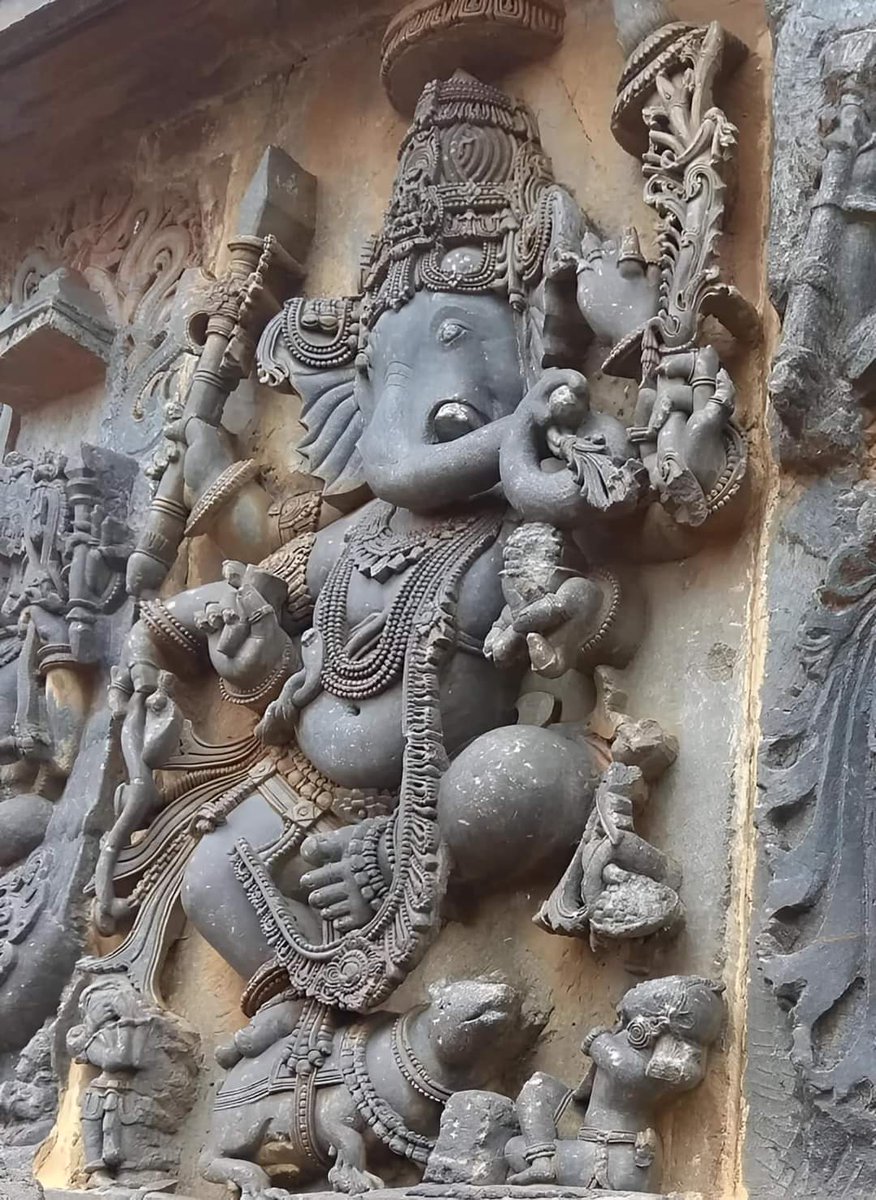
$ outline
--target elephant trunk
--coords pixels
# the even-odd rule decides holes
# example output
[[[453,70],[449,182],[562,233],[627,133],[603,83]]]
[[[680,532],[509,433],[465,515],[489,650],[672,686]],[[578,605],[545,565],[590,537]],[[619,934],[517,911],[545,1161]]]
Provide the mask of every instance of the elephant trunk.
[[[416,445],[394,444],[367,431],[360,446],[366,466],[366,478],[375,495],[397,506],[417,512],[434,511],[487,491],[499,482],[499,453],[502,440],[509,427],[510,418],[504,417],[448,442]]]

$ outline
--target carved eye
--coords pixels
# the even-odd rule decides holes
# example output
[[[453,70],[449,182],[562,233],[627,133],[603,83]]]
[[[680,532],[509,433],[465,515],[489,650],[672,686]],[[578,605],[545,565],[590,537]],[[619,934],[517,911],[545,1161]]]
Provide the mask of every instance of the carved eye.
[[[450,319],[446,319],[441,325],[438,330],[438,340],[445,345],[449,345],[456,341],[463,336],[466,331],[465,327],[460,322]]]

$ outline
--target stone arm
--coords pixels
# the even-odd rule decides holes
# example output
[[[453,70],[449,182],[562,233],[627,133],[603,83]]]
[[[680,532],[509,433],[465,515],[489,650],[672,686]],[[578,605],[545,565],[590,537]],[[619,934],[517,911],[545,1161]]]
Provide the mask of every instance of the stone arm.
[[[746,462],[745,441],[732,424],[736,391],[713,346],[667,355],[659,364],[654,385],[641,387],[630,437],[637,445],[659,501],[677,523],[693,527],[714,523],[712,518],[741,508]]]
[[[91,1030],[88,1025],[81,1023],[71,1027],[66,1036],[66,1043],[67,1049],[73,1060],[79,1063],[88,1063],[87,1049],[91,1036]]]
[[[185,592],[167,601],[155,600],[142,604],[140,618],[127,637],[121,666],[114,669],[110,689],[110,708],[121,723],[120,738],[127,780],[116,792],[116,821],[103,839],[95,873],[95,918],[102,931],[111,932],[128,906],[114,895],[113,876],[118,857],[135,831],[146,826],[162,804],[154,773],[178,749],[183,719],[172,697],[174,672],[187,673],[209,658],[228,700],[261,711],[298,664],[297,647],[280,625],[280,615],[288,593],[284,581],[276,576],[234,561],[223,564],[224,580]]]
[[[289,1036],[294,1032],[301,1013],[301,1002],[281,998],[265,1005],[255,1015],[247,1026],[235,1032],[227,1042],[219,1045],[215,1053],[216,1061],[224,1070],[229,1070],[244,1057],[256,1058],[280,1038]]]
[[[663,352],[655,372],[646,371],[647,382],[642,384],[629,436],[648,471],[652,491],[674,524],[688,531],[708,523],[711,533],[736,523],[744,509],[745,441],[732,422],[736,392],[713,347]],[[657,269],[643,258],[635,230],[629,229],[619,242],[601,242],[592,232],[585,235],[580,254],[567,255],[577,274],[577,300],[579,309],[599,341],[612,348],[604,369],[613,374],[634,377],[640,372],[639,356],[657,317],[660,302]],[[661,530],[659,521],[651,520],[642,543],[645,558],[679,558],[699,548],[699,542]]]
[[[190,537],[195,530],[209,533],[227,557],[247,562],[257,562],[279,547],[283,538],[277,522],[272,516],[270,499],[263,487],[255,480],[255,463],[240,459],[231,436],[222,428],[194,417],[188,421],[186,427],[187,448],[184,467],[185,499],[191,511],[186,529]]]
[[[270,500],[264,489],[255,481],[255,463],[241,459],[230,435],[220,426],[196,414],[170,424],[165,431],[167,461],[152,469],[159,477],[147,527],[137,548],[128,559],[127,589],[134,596],[154,596],[175,556],[180,537],[209,533],[227,556],[244,561],[258,561],[279,547],[282,537],[276,521],[272,520]]]

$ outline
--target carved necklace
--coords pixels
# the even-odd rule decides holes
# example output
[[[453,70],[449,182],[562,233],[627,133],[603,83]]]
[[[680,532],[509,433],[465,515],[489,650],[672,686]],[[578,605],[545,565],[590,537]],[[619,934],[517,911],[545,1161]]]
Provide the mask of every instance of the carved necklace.
[[[376,1136],[396,1154],[422,1164],[426,1163],[435,1144],[434,1139],[410,1129],[402,1116],[389,1102],[379,1095],[368,1071],[366,1050],[371,1031],[368,1026],[358,1025],[347,1030],[342,1041],[339,1066],[343,1080],[360,1113]],[[396,1029],[402,1018],[397,1018],[392,1030],[394,1046]],[[438,1086],[424,1074],[423,1079],[433,1088]]]
[[[451,1090],[445,1087],[430,1075],[414,1051],[409,1038],[409,1027],[413,1018],[426,1010],[424,1005],[406,1013],[393,1023],[390,1036],[393,1057],[399,1071],[409,1085],[425,1098],[442,1105],[453,1095]]]
[[[436,595],[455,565],[469,554],[473,546],[494,539],[499,530],[503,512],[495,508],[471,515],[446,518],[425,530],[399,536],[388,524],[395,510],[389,504],[379,504],[348,531],[345,548],[331,570],[319,596],[314,613],[314,625],[323,638],[324,658],[321,679],[324,690],[338,697],[353,700],[367,699],[381,694],[401,678],[408,644],[418,614]],[[404,572],[404,578],[386,613],[376,618],[370,630],[360,626],[359,638],[348,628],[347,613],[349,589],[355,572],[384,581],[390,574]]]

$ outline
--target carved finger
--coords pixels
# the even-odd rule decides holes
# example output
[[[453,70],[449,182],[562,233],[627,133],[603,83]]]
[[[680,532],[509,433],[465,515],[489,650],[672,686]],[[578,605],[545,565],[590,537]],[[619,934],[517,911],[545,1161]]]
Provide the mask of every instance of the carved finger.
[[[313,894],[323,888],[343,883],[344,876],[342,867],[338,864],[328,864],[317,868],[302,875],[301,880],[302,886]]]
[[[565,272],[578,271],[581,260],[578,255],[568,249],[556,249],[551,252],[549,259],[549,267],[551,275],[555,276]]]
[[[254,735],[263,743],[271,745],[281,745],[289,739],[294,730],[298,709],[282,695],[269,705],[263,717],[254,728]]]
[[[603,878],[606,883],[616,884],[625,883],[633,878],[632,874],[613,862],[608,862],[603,869]]]
[[[236,606],[242,617],[252,624],[260,620],[267,615],[276,615],[273,607],[258,588],[253,580],[251,570],[247,570],[243,577],[235,598]]]
[[[697,352],[691,379],[691,383],[710,381],[714,386],[720,365],[720,361],[717,352],[713,346],[707,344]]]
[[[579,272],[593,269],[593,263],[603,257],[603,245],[601,239],[591,230],[587,230],[581,242],[581,255],[578,266]]]
[[[627,226],[625,230],[621,241],[617,259],[619,273],[625,280],[640,278],[645,274],[647,264],[642,252],[638,232],[635,226]]]
[[[319,865],[332,862],[337,862],[341,859],[352,831],[352,827],[347,833],[347,837],[341,837],[337,834],[313,835],[308,836],[302,844],[301,854],[305,861]]]
[[[359,927],[364,923],[356,918],[354,915],[348,915],[338,919],[335,923],[337,931],[343,933],[350,932]]]
[[[349,904],[347,888],[343,883],[334,882],[310,892],[308,900],[311,906],[323,909],[328,907],[340,905],[344,911],[349,911]],[[302,883],[313,878],[318,872],[316,871],[302,877]],[[309,882],[304,884],[309,887]]]
[[[689,383],[694,373],[698,355],[690,351],[679,352],[667,354],[661,361],[658,368],[658,378],[665,379],[682,380],[686,383]]]
[[[564,618],[564,609],[561,599],[554,593],[549,593],[543,597],[522,608],[514,617],[513,628],[520,635],[551,632]]]
[[[236,589],[240,588],[245,574],[245,564],[236,560],[225,560],[222,565],[222,575],[224,580],[231,586]]]
[[[194,618],[196,626],[199,630],[206,633],[218,631],[222,626],[221,608],[217,601],[208,601],[203,610],[196,613]]]

